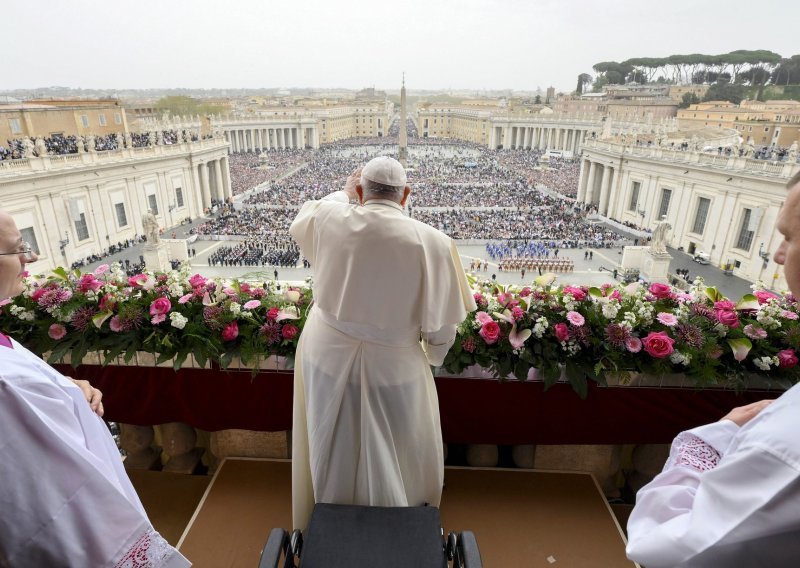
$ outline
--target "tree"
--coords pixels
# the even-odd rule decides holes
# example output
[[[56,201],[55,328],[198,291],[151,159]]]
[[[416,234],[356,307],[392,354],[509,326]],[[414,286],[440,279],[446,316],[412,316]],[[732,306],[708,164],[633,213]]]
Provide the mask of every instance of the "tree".
[[[590,75],[586,73],[582,73],[578,75],[576,93],[582,95],[584,87],[592,82],[592,79]]]
[[[541,96],[537,94],[534,100],[534,104],[541,104],[542,102]]]
[[[771,79],[772,85],[781,85],[800,84],[800,55],[794,55],[789,58],[785,58],[781,60],[772,73]]]
[[[679,109],[683,109],[688,108],[692,104],[696,104],[701,102],[699,98],[696,93],[692,92],[687,92],[682,96],[682,100],[678,107]]]
[[[199,115],[204,116],[208,114],[220,113],[225,111],[225,107],[218,105],[201,102],[191,97],[185,96],[169,96],[159,99],[154,106],[162,112],[166,111],[173,115]]]
[[[735,104],[739,104],[746,96],[746,90],[743,85],[730,83],[721,83],[717,82],[712,85],[703,97],[703,101],[707,101],[720,100],[729,101]]]

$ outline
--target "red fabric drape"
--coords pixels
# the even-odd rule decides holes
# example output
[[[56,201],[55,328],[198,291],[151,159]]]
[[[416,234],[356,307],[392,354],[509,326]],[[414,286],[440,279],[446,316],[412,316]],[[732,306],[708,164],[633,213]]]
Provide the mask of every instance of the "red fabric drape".
[[[680,431],[719,419],[732,408],[764,398],[776,398],[777,392],[750,391],[740,394],[721,389],[696,389],[590,386],[587,400],[580,399],[568,384],[557,384],[545,392],[541,382],[499,382],[494,380],[437,377],[436,382],[439,399],[444,440],[451,443],[522,444],[583,444],[668,443]],[[209,431],[234,428],[262,431],[277,431],[292,429],[292,371],[263,371],[252,377],[250,371],[183,369],[176,372],[165,367],[83,366],[76,369],[61,364],[58,370],[72,377],[86,379],[103,391],[107,420],[140,425],[152,425],[178,421]]]

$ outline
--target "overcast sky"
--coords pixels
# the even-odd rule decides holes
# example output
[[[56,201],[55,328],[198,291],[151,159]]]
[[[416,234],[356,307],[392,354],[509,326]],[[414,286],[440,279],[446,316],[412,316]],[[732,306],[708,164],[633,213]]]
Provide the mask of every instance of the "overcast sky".
[[[58,86],[90,88],[265,88],[278,87],[359,88],[369,86],[386,89],[398,89],[404,70],[409,89],[502,89],[531,90],[552,85],[559,90],[574,90],[578,73],[590,72],[594,62],[679,53],[722,53],[737,49],[768,49],[785,56],[800,53],[800,2],[793,0],[406,0],[387,2],[360,0],[43,0],[38,2],[0,0],[4,70],[0,75],[0,89]]]

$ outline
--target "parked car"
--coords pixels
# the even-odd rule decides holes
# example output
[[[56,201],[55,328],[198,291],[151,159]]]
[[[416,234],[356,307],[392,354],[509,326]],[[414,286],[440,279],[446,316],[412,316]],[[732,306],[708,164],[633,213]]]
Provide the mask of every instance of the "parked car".
[[[694,261],[704,265],[710,264],[710,253],[698,252],[694,255]]]

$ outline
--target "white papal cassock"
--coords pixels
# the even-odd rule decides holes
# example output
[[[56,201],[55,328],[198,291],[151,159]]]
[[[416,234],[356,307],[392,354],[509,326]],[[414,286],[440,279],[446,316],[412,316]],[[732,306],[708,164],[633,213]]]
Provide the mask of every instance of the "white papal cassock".
[[[192,565],[154,530],[125,471],[117,448],[103,420],[94,414],[79,388],[13,339],[10,346],[0,345],[0,567],[171,567],[187,567]]]
[[[439,506],[443,480],[443,451],[438,401],[430,366],[441,364],[455,337],[456,326],[476,307],[454,244],[449,237],[427,225],[406,217],[398,204],[388,200],[369,200],[363,207],[350,205],[344,192],[335,192],[322,200],[305,202],[289,230],[314,269],[314,304],[298,345],[295,370],[293,421],[293,521],[295,528],[305,528],[314,502],[388,506],[413,506],[427,503]]]
[[[731,568],[800,567],[800,385],[795,385],[741,428],[728,419],[681,433],[673,442],[669,459],[662,472],[638,492],[635,506],[628,523],[628,557],[650,568],[671,567],[698,568]]]

